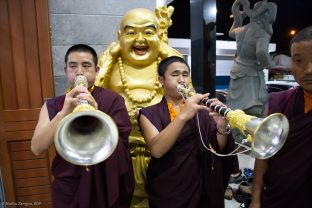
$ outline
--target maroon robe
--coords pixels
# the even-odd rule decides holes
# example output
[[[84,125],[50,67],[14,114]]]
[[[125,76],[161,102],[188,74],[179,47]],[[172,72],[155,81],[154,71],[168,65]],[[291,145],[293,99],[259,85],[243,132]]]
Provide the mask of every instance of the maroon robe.
[[[197,208],[201,207],[210,208],[224,208],[224,193],[230,174],[232,171],[233,157],[217,157],[203,147],[199,135],[195,117],[186,123],[174,146],[164,155],[159,159],[152,157],[147,170],[147,182],[146,187],[150,208]],[[160,133],[170,122],[170,116],[165,97],[161,102],[155,105],[140,110],[139,116],[143,114],[157,128]],[[218,147],[216,136],[216,125],[213,119],[207,111],[201,111],[197,114],[199,115],[200,127],[205,145],[208,146],[208,139],[216,151],[221,153]],[[223,152],[229,152],[233,149],[234,145],[233,139],[229,136],[228,144]]]
[[[86,208],[110,208],[129,207],[134,189],[134,181],[133,170],[128,145],[128,139],[131,129],[131,123],[124,103],[124,99],[119,95],[109,90],[97,87],[96,86],[92,94],[98,104],[98,109],[109,115],[115,122],[119,131],[119,141],[117,147],[111,156],[104,161],[94,166],[89,166],[90,172],[86,171],[86,167],[74,165],[66,161],[57,153],[52,165],[52,172],[54,179],[52,186],[52,195],[53,207],[58,208],[62,208],[66,207],[71,208],[77,207]],[[47,105],[50,121],[62,109],[65,97],[64,95],[47,101]]]
[[[302,208],[311,207],[312,181],[312,109],[309,113],[304,113],[304,95],[301,87],[278,93],[271,94],[269,98],[269,114],[273,113],[280,112],[286,115],[289,120],[290,130],[286,142],[280,151],[272,157],[268,159],[268,168],[264,176],[264,189],[261,196],[261,207],[266,208]]]

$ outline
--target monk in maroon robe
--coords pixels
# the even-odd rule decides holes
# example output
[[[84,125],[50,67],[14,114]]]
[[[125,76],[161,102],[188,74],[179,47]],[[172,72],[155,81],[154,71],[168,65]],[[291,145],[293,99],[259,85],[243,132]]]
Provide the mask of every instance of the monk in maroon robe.
[[[88,208],[95,207],[104,208],[123,207],[127,208],[130,204],[134,187],[134,182],[132,166],[129,153],[128,144],[128,137],[131,130],[131,126],[128,114],[122,97],[112,91],[101,88],[95,86],[92,95],[98,104],[98,109],[107,114],[112,118],[118,127],[119,135],[119,141],[117,147],[112,155],[103,162],[89,167],[87,172],[86,167],[74,165],[66,161],[57,153],[52,165],[52,172],[54,179],[52,186],[52,195],[53,207],[83,207]],[[47,106],[49,113],[49,118],[52,120],[56,114],[61,110],[64,102],[65,95],[47,101]]]
[[[256,159],[254,174],[252,198],[251,208],[280,208],[284,207],[291,208],[311,207],[312,165],[312,78],[312,27],[308,27],[297,34],[291,42],[292,71],[296,81],[299,83],[300,87],[295,88],[285,91],[270,94],[268,102],[268,114],[275,113],[282,113],[288,117],[290,127],[288,136],[286,142],[278,153],[266,160],[262,160]]]
[[[269,113],[283,112],[289,118],[290,129],[288,137],[283,147],[275,156],[268,160],[268,167],[263,179],[264,181],[265,187],[262,194],[262,207],[309,207],[311,203],[310,199],[312,180],[312,130],[312,111],[304,113],[304,95],[302,88],[297,88],[279,94],[275,93],[270,96],[269,103],[273,103],[269,107]],[[281,105],[287,99],[289,99],[285,106]],[[285,107],[282,110],[281,107]]]
[[[233,163],[232,157],[220,157],[216,156],[211,152],[204,148],[203,143],[207,147],[211,147],[219,153],[228,153],[232,150],[234,145],[226,126],[227,122],[220,115],[214,114],[215,120],[206,107],[198,104],[201,99],[208,96],[197,94],[190,98],[184,103],[182,97],[176,91],[176,87],[178,83],[182,83],[189,84],[189,71],[188,66],[184,60],[178,57],[170,57],[160,62],[158,72],[160,77],[160,81],[165,89],[165,94],[161,102],[155,105],[141,109],[138,117],[141,129],[148,146],[150,148],[152,157],[147,170],[147,182],[146,189],[150,208],[198,208],[202,207],[209,208],[224,208],[224,193],[231,171],[231,167]],[[224,105],[219,101],[213,98],[213,105],[219,104]],[[176,109],[174,109],[174,104],[176,104]]]
[[[66,94],[47,101],[42,107],[40,113],[38,122],[32,139],[31,146],[32,151],[36,156],[48,150],[51,145],[53,145],[54,137],[58,125],[65,116],[69,115],[80,102],[82,100],[97,109],[109,115],[116,124],[119,133],[119,137],[117,146],[113,153],[104,161],[89,167],[74,165],[66,161],[57,153],[52,165],[52,172],[54,179],[52,186],[52,206],[56,208],[116,208],[129,208],[134,188],[134,178],[128,143],[128,139],[131,129],[131,124],[123,98],[118,94],[108,90],[94,86],[94,81],[99,69],[97,66],[97,56],[95,50],[89,46],[81,44],[77,44],[69,48],[65,56],[65,65],[64,70],[69,82],[71,86],[70,90]],[[76,86],[75,79],[78,75],[86,78],[86,82],[84,86]],[[89,89],[86,85],[90,86]]]

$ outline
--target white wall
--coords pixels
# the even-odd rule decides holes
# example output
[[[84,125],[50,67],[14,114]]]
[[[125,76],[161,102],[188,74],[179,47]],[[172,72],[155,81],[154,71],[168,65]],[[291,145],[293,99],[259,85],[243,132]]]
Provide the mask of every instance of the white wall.
[[[52,53],[55,88],[56,95],[63,94],[68,85],[63,71],[64,65],[64,57],[67,50],[72,45],[81,43],[90,45],[99,53],[105,50],[106,47],[112,42],[117,40],[117,33],[122,16],[129,10],[140,7],[149,9],[154,11],[156,4],[156,0],[70,0],[49,0],[49,6],[51,29]]]

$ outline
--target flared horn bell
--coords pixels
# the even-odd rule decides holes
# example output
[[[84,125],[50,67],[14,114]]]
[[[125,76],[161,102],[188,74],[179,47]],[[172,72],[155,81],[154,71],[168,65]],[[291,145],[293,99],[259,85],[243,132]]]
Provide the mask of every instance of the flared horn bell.
[[[110,116],[101,111],[98,110],[89,104],[87,100],[80,100],[80,104],[76,106],[72,113],[63,118],[58,125],[54,138],[54,142],[57,152],[67,161],[76,165],[83,165],[85,166],[97,164],[107,159],[114,151],[117,146],[119,135],[117,126]],[[83,75],[78,74],[75,78],[75,86],[83,86],[88,88],[87,78]]]
[[[289,124],[287,119],[284,115],[279,113],[275,113],[265,118],[252,118],[246,125],[246,132],[252,136],[251,147],[253,153],[255,157],[260,159],[264,159],[268,158],[272,156],[280,150],[284,144],[288,135],[289,128]]]
[[[62,120],[56,132],[54,141],[57,152],[66,160],[71,163],[77,165],[94,165],[103,161],[109,157],[114,151],[118,142],[118,131],[115,123],[108,115],[98,110],[86,110],[84,111],[75,112],[70,114]]]
[[[289,129],[289,123],[287,118],[283,114],[279,113],[272,114],[265,118],[260,118],[253,116],[245,114],[242,110],[236,109],[238,110],[229,110],[226,114],[226,118],[230,124],[232,128],[236,128],[243,134],[247,137],[246,142],[250,143],[252,152],[255,157],[259,159],[265,159],[271,157],[281,149],[285,142],[288,135]]]

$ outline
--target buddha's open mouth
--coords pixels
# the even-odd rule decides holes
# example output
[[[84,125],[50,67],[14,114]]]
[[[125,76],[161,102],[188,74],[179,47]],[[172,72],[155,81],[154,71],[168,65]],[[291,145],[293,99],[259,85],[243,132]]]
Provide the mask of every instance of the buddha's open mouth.
[[[140,47],[136,46],[138,47],[133,47],[133,52],[134,50],[135,54],[140,55],[145,55],[147,52],[148,51],[148,47],[144,46]]]

